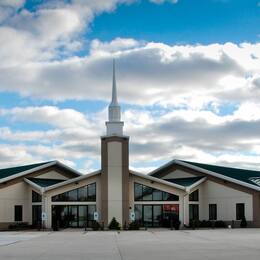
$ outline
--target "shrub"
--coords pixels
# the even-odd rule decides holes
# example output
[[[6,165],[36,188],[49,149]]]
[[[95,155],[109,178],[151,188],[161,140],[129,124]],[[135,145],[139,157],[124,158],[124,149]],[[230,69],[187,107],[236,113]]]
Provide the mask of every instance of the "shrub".
[[[208,220],[204,220],[199,223],[200,227],[204,228],[208,228],[212,227],[212,222]]]
[[[98,222],[94,220],[92,224],[92,229],[95,231],[99,230],[101,227],[99,223],[100,222]]]
[[[245,217],[243,217],[241,221],[240,226],[242,228],[246,228],[247,226],[247,222]]]
[[[223,221],[215,221],[215,227],[218,228],[225,228],[226,227],[226,223]]]
[[[9,229],[14,230],[23,230],[30,229],[31,227],[28,223],[24,222],[16,222],[18,223],[14,223],[9,225]]]
[[[175,230],[179,230],[181,222],[178,220],[176,220],[173,224],[173,225],[175,229]]]
[[[117,221],[115,217],[113,217],[108,227],[110,230],[120,230],[120,225],[118,221]]]
[[[190,220],[190,228],[191,226],[193,230],[194,229],[200,227],[200,221],[198,220]]]
[[[139,223],[136,221],[134,221],[130,223],[128,229],[131,230],[139,230],[140,228]]]

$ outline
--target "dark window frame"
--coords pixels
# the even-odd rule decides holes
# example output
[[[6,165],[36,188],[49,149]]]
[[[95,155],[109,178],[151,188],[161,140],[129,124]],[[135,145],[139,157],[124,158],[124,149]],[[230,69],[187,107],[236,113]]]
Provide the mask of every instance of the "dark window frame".
[[[32,203],[35,203],[42,202],[42,196],[37,192],[33,190],[32,191]]]
[[[74,189],[68,191],[63,193],[52,196],[52,202],[96,202],[97,195],[96,182],[95,183],[91,183],[87,185]],[[85,200],[80,199],[79,194],[79,190],[83,188],[87,188],[87,196]],[[93,187],[94,185],[94,195],[89,196],[89,187]],[[76,192],[76,199],[71,199],[69,196],[70,193],[74,193],[72,192]]]
[[[189,204],[189,217],[190,221],[197,220],[199,220],[200,212],[199,204]],[[195,216],[196,215],[198,216]]]
[[[135,182],[134,185],[134,197],[135,201],[165,201],[174,202],[179,201],[179,196],[175,194],[166,192],[149,186]],[[151,199],[147,199],[143,196],[145,196],[144,191],[150,189],[151,191],[151,193],[145,195],[147,196],[151,196]],[[155,193],[159,193],[157,192],[161,193],[161,199],[155,199]],[[137,191],[138,191],[139,194],[140,192],[141,190],[141,196],[139,197],[140,194],[136,195]]]
[[[209,220],[217,220],[217,204],[209,204]]]
[[[236,220],[243,220],[241,219],[245,218],[245,203],[236,203]]]
[[[66,214],[64,215],[65,219],[63,219],[63,224],[65,224],[64,228],[65,227],[79,228],[86,227],[92,227],[94,220],[94,213],[97,209],[97,208],[96,204],[91,204],[81,205],[75,204],[77,205],[52,205],[52,225],[53,227],[59,223],[57,222],[55,224],[54,212],[57,213],[56,210],[59,211],[58,207],[59,208],[61,208]],[[87,218],[81,219],[80,212],[80,208],[85,208],[85,213],[87,213],[83,215]],[[59,218],[56,218],[56,222],[58,219],[59,222]],[[73,214],[73,209],[74,211],[75,214]]]
[[[15,205],[14,208],[14,221],[17,222],[22,222],[23,220],[23,205]]]
[[[189,201],[194,201],[195,202],[199,201],[199,189],[196,189],[196,190],[189,194]]]

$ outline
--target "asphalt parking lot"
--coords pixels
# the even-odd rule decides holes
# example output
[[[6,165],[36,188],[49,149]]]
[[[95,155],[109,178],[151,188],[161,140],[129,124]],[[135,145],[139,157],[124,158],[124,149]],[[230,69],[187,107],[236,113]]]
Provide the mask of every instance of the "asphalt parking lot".
[[[233,230],[224,229],[220,230],[182,230],[178,231],[160,230],[136,231],[123,231],[119,233],[111,231],[99,232],[86,232],[79,230],[52,232],[0,232],[0,260],[10,259],[21,260],[25,260],[38,259],[36,260],[81,259],[94,260],[98,259],[115,260],[120,259],[135,260],[154,260],[175,259],[179,260],[186,259],[201,260],[205,259],[254,260],[260,260],[260,229],[235,229]]]

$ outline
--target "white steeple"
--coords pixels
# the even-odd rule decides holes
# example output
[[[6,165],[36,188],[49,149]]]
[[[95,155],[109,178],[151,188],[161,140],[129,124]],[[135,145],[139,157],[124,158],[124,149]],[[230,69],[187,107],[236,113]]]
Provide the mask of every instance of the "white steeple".
[[[117,99],[116,77],[115,68],[115,59],[113,59],[113,74],[112,93],[112,99],[108,109],[108,117],[109,121],[107,123],[106,121],[107,131],[107,135],[109,136],[113,135],[122,136],[123,134],[123,125],[124,123],[120,121],[121,119],[121,111],[120,106]]]

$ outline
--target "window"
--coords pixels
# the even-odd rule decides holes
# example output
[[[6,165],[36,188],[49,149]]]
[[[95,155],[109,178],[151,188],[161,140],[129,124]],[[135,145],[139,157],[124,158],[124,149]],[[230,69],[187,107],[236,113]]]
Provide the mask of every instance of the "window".
[[[78,189],[73,190],[69,191],[67,193],[67,200],[70,201],[77,201],[78,199]]]
[[[41,213],[42,213],[41,209],[41,205],[32,205],[32,224],[34,227],[38,227],[40,226],[42,221],[41,220]]]
[[[57,225],[57,226],[61,228],[74,227],[92,227],[92,226],[94,219],[94,213],[96,210],[96,205],[53,205],[52,208],[52,223],[53,227]]]
[[[245,204],[243,203],[237,203],[236,206],[236,219],[239,220],[243,219],[245,216]]]
[[[163,192],[159,190],[154,190],[153,193],[153,200],[158,201],[162,201],[163,199]]]
[[[142,197],[144,201],[152,201],[153,199],[153,188],[146,186],[143,185],[143,195]]]
[[[209,204],[209,220],[217,220],[217,204]]]
[[[142,193],[143,195],[142,190],[143,185],[136,183],[135,182],[134,189],[135,189],[134,192],[135,197],[135,201],[139,201],[142,200]]]
[[[177,204],[135,204],[134,210],[135,212],[135,219],[138,223],[140,226],[151,227],[170,227],[175,221],[179,220],[179,205]]]
[[[199,220],[199,205],[197,204],[190,204],[189,207],[189,219],[192,220]]]
[[[60,194],[53,196],[52,199],[53,202],[62,201],[96,201],[96,183],[93,183],[86,186],[76,189]]]
[[[38,193],[34,191],[32,191],[32,202],[41,202],[42,200],[42,196]]]
[[[87,186],[88,188],[88,201],[96,201],[96,184],[94,183],[92,184],[91,184]]]
[[[189,195],[189,201],[199,201],[199,190],[198,189],[196,190]]]
[[[21,221],[23,220],[23,216],[22,212],[23,214],[23,209],[22,205],[16,205],[14,206],[15,214],[15,221]]]
[[[177,195],[166,192],[163,192],[163,201],[178,201],[179,200],[179,196],[177,196]]]
[[[134,191],[135,201],[177,201],[179,200],[179,196],[166,192],[144,185],[137,183],[135,183],[134,186]]]

